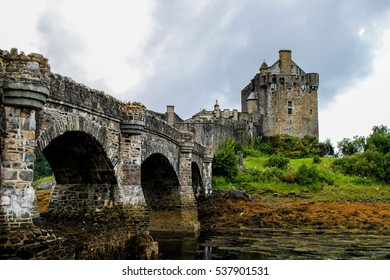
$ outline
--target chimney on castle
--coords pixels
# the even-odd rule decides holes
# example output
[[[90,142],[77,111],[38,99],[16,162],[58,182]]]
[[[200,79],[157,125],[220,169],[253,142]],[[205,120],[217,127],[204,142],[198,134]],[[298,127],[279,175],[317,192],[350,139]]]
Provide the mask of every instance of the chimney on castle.
[[[173,126],[175,121],[175,117],[174,106],[172,105],[167,105],[167,109],[166,116],[168,124]]]
[[[280,50],[279,52],[280,70],[282,75],[291,75],[292,73],[292,63],[291,54],[291,50]]]
[[[218,104],[218,100],[216,100],[216,102],[214,106],[214,117],[219,118],[220,118],[220,108]]]

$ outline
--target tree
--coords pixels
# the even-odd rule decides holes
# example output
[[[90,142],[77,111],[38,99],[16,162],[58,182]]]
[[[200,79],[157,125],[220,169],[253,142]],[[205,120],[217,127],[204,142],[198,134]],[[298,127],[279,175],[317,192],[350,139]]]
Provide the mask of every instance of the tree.
[[[333,156],[334,154],[334,149],[333,144],[332,144],[330,139],[328,138],[324,141],[326,142],[320,142],[319,144],[319,148],[321,152],[320,153],[321,156],[329,155]]]
[[[53,172],[49,164],[43,154],[44,153],[41,153],[36,160],[34,166],[34,180],[40,179],[41,178],[50,176],[54,173]]]
[[[380,153],[387,154],[390,150],[390,129],[383,125],[379,125],[381,126],[374,126],[372,130],[373,131],[367,139],[367,145],[366,149],[374,148],[380,152]]]
[[[344,155],[352,155],[356,153],[361,153],[365,150],[366,144],[366,138],[363,136],[354,136],[352,140],[348,138],[345,138],[341,140],[341,141],[337,143],[337,146],[340,152]]]

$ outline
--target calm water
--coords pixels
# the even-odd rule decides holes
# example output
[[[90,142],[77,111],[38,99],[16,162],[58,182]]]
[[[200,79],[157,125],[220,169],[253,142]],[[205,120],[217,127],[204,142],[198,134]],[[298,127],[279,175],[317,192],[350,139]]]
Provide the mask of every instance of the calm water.
[[[201,232],[199,236],[175,236],[152,234],[159,243],[160,259],[263,259],[280,260],[293,259],[297,260],[306,259],[383,259],[381,260],[390,259],[390,232],[368,231],[328,231],[324,230],[310,231],[272,230],[258,229],[260,230],[248,230],[217,232]]]

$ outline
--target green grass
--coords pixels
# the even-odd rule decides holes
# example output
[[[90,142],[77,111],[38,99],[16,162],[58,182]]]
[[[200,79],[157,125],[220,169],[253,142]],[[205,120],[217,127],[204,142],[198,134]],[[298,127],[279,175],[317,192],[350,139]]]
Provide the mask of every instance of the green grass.
[[[347,176],[339,173],[335,173],[331,168],[334,158],[321,157],[321,163],[313,164],[313,158],[290,159],[287,170],[278,170],[275,168],[266,168],[264,165],[269,157],[265,156],[249,156],[244,159],[245,169],[238,174],[237,177],[230,181],[223,177],[213,177],[213,189],[220,189],[224,190],[231,189],[242,189],[254,194],[258,194],[264,198],[273,200],[290,195],[294,193],[302,198],[315,201],[360,200],[358,201],[377,200],[390,200],[390,185],[383,183],[379,183],[370,178]],[[306,185],[301,185],[294,181],[295,176],[298,169],[303,163],[309,167],[314,166],[318,171],[319,181],[314,184]],[[280,180],[281,177],[286,179]]]

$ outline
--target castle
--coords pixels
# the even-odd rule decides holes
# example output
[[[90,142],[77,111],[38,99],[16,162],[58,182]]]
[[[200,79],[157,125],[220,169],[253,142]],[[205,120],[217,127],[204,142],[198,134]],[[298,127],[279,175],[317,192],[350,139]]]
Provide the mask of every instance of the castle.
[[[301,137],[305,135],[318,136],[317,96],[318,74],[305,74],[291,59],[291,51],[280,51],[280,60],[270,67],[263,63],[259,72],[242,91],[242,110],[221,110],[216,102],[213,111],[202,110],[186,121],[175,114],[173,106],[168,106],[166,114],[153,114],[138,102],[122,102],[105,93],[78,83],[69,78],[51,72],[47,57],[35,53],[27,55],[14,48],[9,51],[0,51],[0,259],[72,259],[76,256],[82,259],[95,259],[101,257],[101,252],[112,252],[115,257],[125,252],[130,237],[143,232],[163,231],[197,233],[199,226],[196,200],[199,194],[207,194],[211,189],[213,150],[220,141],[228,137],[244,143],[257,137],[285,133]],[[56,183],[51,193],[49,205],[51,220],[61,225],[63,219],[68,226],[70,219],[76,228],[81,222],[88,230],[82,233],[84,238],[70,237],[60,228],[54,233],[45,229],[42,223],[33,186],[35,160],[40,153],[45,156],[54,173]],[[77,248],[69,245],[73,240],[77,240]]]
[[[306,73],[291,59],[291,50],[279,50],[279,60],[269,67],[265,61],[261,64],[259,71],[244,88],[241,92],[241,113],[237,109],[231,110],[221,110],[217,101],[213,111],[202,110],[187,120],[183,120],[175,114],[173,106],[167,106],[167,111],[161,117],[180,130],[194,132],[196,141],[206,146],[213,146],[227,137],[233,138],[243,143],[256,137],[269,136],[280,134],[286,134],[302,138],[307,135],[318,138],[318,95],[319,77],[318,73]]]

